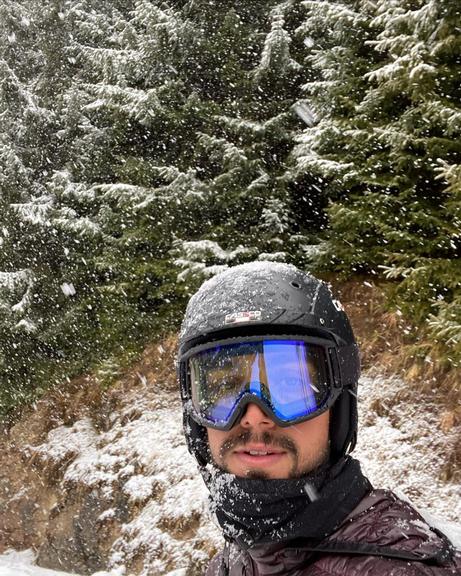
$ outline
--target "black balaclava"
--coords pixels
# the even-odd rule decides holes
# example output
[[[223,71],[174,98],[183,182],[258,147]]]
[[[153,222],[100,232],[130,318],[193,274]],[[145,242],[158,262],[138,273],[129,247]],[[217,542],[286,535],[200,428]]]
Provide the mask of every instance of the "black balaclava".
[[[358,461],[346,456],[332,465],[326,462],[313,471],[300,478],[288,479],[258,479],[237,477],[222,470],[212,463],[201,467],[201,472],[210,493],[210,509],[215,514],[226,540],[237,543],[241,548],[249,548],[261,544],[289,542],[300,538],[319,541],[333,532],[371,489],[371,485],[362,472]]]

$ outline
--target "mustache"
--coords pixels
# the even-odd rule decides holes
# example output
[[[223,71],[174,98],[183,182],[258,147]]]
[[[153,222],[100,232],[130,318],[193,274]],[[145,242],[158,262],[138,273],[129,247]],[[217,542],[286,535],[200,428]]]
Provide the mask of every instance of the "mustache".
[[[265,432],[261,434],[254,434],[249,430],[245,430],[225,440],[222,444],[219,451],[222,458],[226,456],[230,452],[237,448],[241,448],[250,443],[259,444],[260,443],[274,447],[282,448],[284,450],[293,454],[297,459],[298,455],[298,448],[292,439],[283,435],[279,436],[275,436],[269,432]]]

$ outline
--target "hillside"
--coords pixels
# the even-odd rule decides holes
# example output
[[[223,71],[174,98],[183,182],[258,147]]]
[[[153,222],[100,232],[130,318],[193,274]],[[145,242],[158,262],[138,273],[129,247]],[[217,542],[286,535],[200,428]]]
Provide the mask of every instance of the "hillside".
[[[93,375],[83,376],[46,395],[11,428],[2,435],[0,463],[0,554],[10,547],[19,550],[32,548],[38,553],[38,565],[84,574],[122,566],[131,574],[167,574],[174,569],[185,568],[188,576],[201,574],[205,563],[220,545],[222,538],[206,512],[206,491],[183,442],[180,406],[174,372],[175,336],[147,347],[138,362],[123,373],[109,389],[103,391]],[[361,431],[356,452],[373,484],[395,489],[433,516],[455,522],[460,519],[459,452],[460,426],[455,413],[435,389],[420,388],[394,375],[384,374],[384,368],[370,366],[384,360],[390,352],[377,353],[375,329],[384,321],[377,306],[379,288],[350,283],[339,290],[363,343],[365,372],[362,378],[359,397]],[[347,295],[354,295],[352,304]]]

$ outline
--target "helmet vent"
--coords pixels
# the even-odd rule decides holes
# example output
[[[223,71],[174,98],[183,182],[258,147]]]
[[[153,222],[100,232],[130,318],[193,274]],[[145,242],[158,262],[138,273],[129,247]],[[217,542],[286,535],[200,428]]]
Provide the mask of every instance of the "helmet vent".
[[[299,282],[295,281],[291,281],[290,284],[290,285],[296,289],[301,289],[301,284]]]

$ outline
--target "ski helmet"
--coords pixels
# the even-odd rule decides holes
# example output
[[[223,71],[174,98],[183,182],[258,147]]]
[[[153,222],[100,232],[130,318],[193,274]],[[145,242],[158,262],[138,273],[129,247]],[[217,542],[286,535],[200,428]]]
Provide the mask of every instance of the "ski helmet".
[[[183,407],[185,434],[189,449],[196,458],[200,466],[205,466],[211,460],[205,427],[194,418],[186,357],[193,348],[227,338],[235,339],[256,336],[275,336],[279,335],[300,336],[305,340],[328,339],[335,352],[331,360],[334,364],[334,381],[330,385],[341,390],[335,390],[337,397],[331,409],[330,426],[330,440],[331,458],[333,462],[354,449],[357,432],[357,385],[360,372],[359,352],[348,317],[325,283],[289,264],[259,261],[232,267],[204,282],[196,294],[192,296],[187,307],[180,334],[178,356],[178,371]]]

